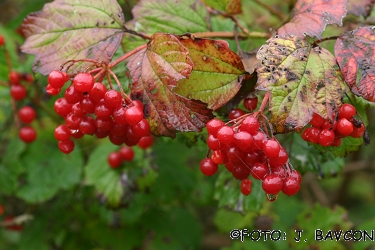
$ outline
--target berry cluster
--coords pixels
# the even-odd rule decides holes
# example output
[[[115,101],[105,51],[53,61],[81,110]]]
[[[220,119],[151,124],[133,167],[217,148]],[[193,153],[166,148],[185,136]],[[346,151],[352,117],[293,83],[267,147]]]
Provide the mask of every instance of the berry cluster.
[[[363,123],[355,119],[356,111],[355,107],[350,104],[343,104],[340,109],[339,113],[336,118],[333,119],[333,123],[325,119],[318,114],[314,113],[310,123],[312,127],[307,128],[302,132],[302,137],[305,141],[309,142],[323,146],[341,146],[341,139],[345,137],[350,136],[354,138],[359,138],[363,136],[365,129]]]
[[[107,160],[110,167],[113,168],[118,168],[124,161],[127,162],[132,161],[134,157],[134,151],[131,147],[127,146],[126,146],[119,148],[119,151],[111,152],[108,156]]]
[[[256,114],[244,114],[239,117],[233,113],[246,112],[237,108],[228,113],[231,118],[236,117],[226,124],[222,121],[216,118],[209,121],[206,126],[208,132],[207,145],[212,152],[210,156],[202,160],[200,164],[200,170],[205,175],[210,176],[216,173],[220,164],[225,164],[226,169],[232,173],[233,177],[241,181],[240,189],[245,196],[251,193],[252,180],[248,178],[251,175],[253,179],[262,180],[262,187],[266,194],[271,195],[276,195],[281,191],[288,195],[294,195],[300,189],[301,175],[296,170],[292,170],[288,160],[288,155],[285,149],[279,143],[276,138],[270,138],[267,133],[261,127],[262,124],[258,121]],[[251,111],[255,105],[253,103],[250,107]],[[229,126],[232,122],[234,126]]]
[[[94,78],[88,73],[79,73],[74,78],[71,85],[64,91],[64,97],[59,98],[55,101],[54,108],[56,113],[65,119],[65,124],[61,124],[56,128],[54,133],[55,137],[58,141],[58,147],[64,153],[69,154],[74,148],[74,143],[71,137],[78,139],[85,135],[96,135],[97,138],[103,138],[108,137],[111,142],[116,145],[126,144],[128,146],[132,146],[137,145],[144,149],[152,145],[153,139],[148,121],[143,118],[143,104],[137,100],[127,102],[123,97],[121,93],[113,89],[107,90],[107,88],[102,82],[95,82]],[[49,74],[48,81],[47,92],[53,95],[57,95],[63,86],[69,79],[66,73],[58,71],[53,71]]]

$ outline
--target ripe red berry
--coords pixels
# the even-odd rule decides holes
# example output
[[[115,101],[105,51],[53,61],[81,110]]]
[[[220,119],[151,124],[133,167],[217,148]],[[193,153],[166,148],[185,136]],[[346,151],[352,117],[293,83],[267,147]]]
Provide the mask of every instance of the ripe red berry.
[[[242,158],[243,159],[244,159],[246,155],[246,153],[240,150],[237,146],[233,145],[234,146],[230,146],[227,150],[227,156],[229,160],[230,161],[235,164],[239,164],[243,162]]]
[[[233,170],[232,168],[232,173],[233,177],[239,180],[242,180],[248,178],[250,174],[250,168],[248,166],[241,164],[237,164],[239,165],[234,165]]]
[[[220,142],[221,143],[225,144],[229,144],[233,142],[234,140],[234,132],[232,128],[228,126],[222,126],[217,132],[217,138]]]
[[[211,176],[216,173],[218,169],[218,165],[213,162],[211,158],[206,158],[202,160],[200,164],[200,169],[203,174],[207,176]]]
[[[206,143],[207,141],[207,146],[212,150],[217,150],[221,149],[221,144],[219,140],[214,136],[212,134],[208,134],[210,135],[207,137]]]
[[[244,99],[243,103],[245,108],[250,111],[252,111],[256,109],[258,101],[258,97],[256,96],[252,97],[249,97]]]
[[[279,166],[282,166],[287,163],[288,159],[288,155],[286,151],[283,147],[280,147],[280,150],[278,156],[274,157],[269,159],[269,164],[271,168]]]
[[[225,152],[222,150],[216,150],[215,152],[214,150],[211,156],[212,161],[217,164],[220,165],[218,164],[223,164],[227,162],[228,160],[228,159]]]
[[[296,179],[300,184],[302,181],[302,177],[300,173],[296,170],[291,170],[289,173],[289,175],[290,177]]]
[[[107,106],[112,108],[116,108],[117,106],[121,105],[122,101],[122,97],[120,93],[118,91],[114,90],[108,90],[104,95],[104,100]]]
[[[243,179],[241,182],[240,186],[241,192],[242,194],[246,196],[250,194],[252,190],[252,181],[249,179]]]
[[[59,94],[61,90],[60,88],[58,89],[53,88],[50,84],[47,84],[46,88],[46,92],[50,95],[54,96]]]
[[[127,161],[132,161],[134,157],[134,151],[131,147],[125,146],[123,147],[119,150],[119,152],[124,160]]]
[[[17,101],[23,100],[26,96],[27,95],[27,91],[25,87],[22,85],[11,85],[10,89],[10,93],[13,98]]]
[[[302,134],[302,137],[305,141],[315,143],[313,144],[317,144],[319,141],[319,136],[321,131],[320,128],[312,127],[305,129]]]
[[[142,119],[140,122],[133,126],[131,126],[131,128],[133,132],[137,137],[141,138],[150,134],[150,126],[147,120],[146,119]]]
[[[143,111],[144,110],[144,106],[142,102],[139,100],[133,100],[132,102],[134,106],[136,106],[141,110]]]
[[[244,131],[240,131],[240,132],[234,134],[234,142],[240,149],[244,151],[248,149],[251,145],[253,142],[253,137],[248,132]]]
[[[123,160],[123,159],[120,153],[118,152],[111,152],[108,156],[107,160],[109,165],[110,165],[111,168],[118,168],[121,164]]]
[[[269,158],[277,157],[279,155],[280,149],[280,145],[277,140],[273,139],[269,139],[271,140],[266,140],[263,144],[263,151],[265,155]]]
[[[0,36],[0,46],[4,45],[5,41],[4,37],[1,35]]]
[[[79,91],[76,89],[75,89],[73,85],[67,88],[64,94],[64,96],[67,102],[71,104],[74,104],[81,101],[82,100],[84,96],[83,97],[83,92]]]
[[[331,145],[331,146],[336,147],[340,146],[342,141],[341,138],[337,137],[336,136],[332,144]]]
[[[249,116],[245,118],[239,127],[240,131],[246,131],[250,133],[251,135],[255,134],[258,130],[260,126],[259,122],[257,121],[256,117],[252,116]]]
[[[93,87],[95,82],[93,77],[88,73],[79,73],[74,77],[73,82],[74,88],[82,92],[89,92]]]
[[[11,84],[14,85],[19,85],[20,83],[20,75],[19,73],[15,71],[11,71],[8,75],[8,78]]]
[[[338,122],[337,124],[337,128],[338,132],[344,136],[346,136],[350,135],[353,131],[353,125],[350,121],[345,118],[341,118]]]
[[[324,123],[327,120],[325,119],[319,115],[315,113],[314,113],[310,122],[311,125],[316,128],[320,128]]]
[[[82,133],[92,135],[94,134],[96,130],[96,127],[95,120],[90,116],[86,117],[84,117],[81,122],[80,125],[79,129]]]
[[[266,194],[271,194],[275,195],[279,193],[281,190],[283,186],[283,182],[281,177],[279,175],[275,174],[270,174],[265,176],[262,182],[262,187]]]
[[[109,134],[109,136],[108,136],[111,143],[115,145],[122,145],[124,142],[126,136],[125,135],[119,136],[114,136],[113,134]]]
[[[126,111],[127,109],[121,105],[120,105],[113,109],[112,116],[114,120],[117,124],[126,124],[128,123],[126,117]]]
[[[262,150],[263,148],[263,144],[266,139],[266,138],[265,134],[261,131],[257,131],[257,132],[253,134],[253,148],[256,150],[260,150],[258,149]]]
[[[91,99],[89,95],[85,95],[81,101],[80,104],[82,111],[89,114],[93,114],[95,111],[96,103],[95,101]]]
[[[125,112],[125,118],[127,122],[131,125],[135,125],[140,122],[143,118],[143,112],[139,107],[135,106],[130,106],[132,107],[127,108]]]
[[[65,123],[70,130],[75,130],[79,129],[79,126],[82,119],[82,117],[77,116],[72,113],[69,113],[65,118]]]
[[[34,141],[36,139],[37,135],[36,131],[32,127],[28,126],[24,126],[26,127],[21,128],[19,132],[19,138],[26,143],[30,143]]]
[[[91,90],[89,92],[90,98],[91,98],[96,102],[98,103],[101,99],[103,99],[105,94],[107,91],[107,89],[105,85],[99,82],[95,82]]]
[[[73,141],[69,139],[70,140],[59,141],[58,143],[58,147],[61,152],[65,154],[69,154],[70,153],[74,150],[74,146],[75,146]]]
[[[61,141],[68,140],[70,137],[70,131],[67,125],[63,124],[58,126],[57,126],[54,131],[54,135],[56,140]]]
[[[24,106],[19,110],[18,115],[20,119],[23,123],[30,123],[34,120],[36,116],[36,112],[35,111],[32,107],[28,106]]]
[[[257,162],[261,162],[261,155],[262,155],[261,151],[257,150],[252,150],[254,151],[249,152],[245,155],[244,162],[247,164],[245,165],[251,166]]]
[[[72,105],[67,102],[65,98],[59,98],[55,101],[54,105],[54,109],[57,114],[63,117],[65,117],[70,113],[72,109]]]
[[[269,170],[266,164],[259,162],[255,162],[251,167],[251,174],[254,179],[262,180],[269,172]]]
[[[295,194],[299,191],[300,187],[300,184],[298,180],[294,178],[290,177],[286,177],[283,182],[282,192],[287,195],[290,196]]]
[[[65,83],[66,82],[67,82],[69,77],[67,75],[65,72],[57,71],[58,70],[52,70],[48,76],[48,84],[53,88],[58,89],[62,88]]]
[[[148,135],[150,136],[145,136],[140,139],[137,145],[139,147],[142,149],[146,149],[152,146],[154,140],[152,135]]]
[[[349,135],[354,138],[359,138],[363,136],[365,129],[364,125],[362,123],[360,128],[354,127],[353,132]]]
[[[102,99],[99,101],[100,102],[96,104],[94,112],[97,117],[104,118],[108,118],[112,115],[113,111],[113,109],[106,105],[103,99]]]
[[[229,113],[228,118],[231,120],[238,118],[245,114],[245,113],[242,109],[238,108],[236,108],[232,109]]]
[[[320,132],[319,137],[319,144],[323,146],[328,146],[332,144],[334,140],[335,136],[333,131],[332,130],[324,129]]]
[[[344,118],[348,119],[349,120],[354,116],[356,115],[356,109],[353,105],[349,104],[343,104],[340,109],[339,115],[339,119]]]
[[[214,136],[215,138],[217,135],[217,131],[224,126],[224,122],[216,118],[212,119],[206,124],[206,126],[207,130],[209,134]]]

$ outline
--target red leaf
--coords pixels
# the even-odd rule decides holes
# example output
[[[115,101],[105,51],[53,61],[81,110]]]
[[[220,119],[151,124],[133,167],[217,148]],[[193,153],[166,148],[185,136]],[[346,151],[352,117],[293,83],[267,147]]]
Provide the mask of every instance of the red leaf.
[[[367,17],[369,16],[373,8],[374,3],[375,1],[373,0],[348,0],[347,8],[347,12],[348,14],[352,14],[357,16],[361,16],[361,15],[366,18]]]
[[[347,32],[336,41],[335,48],[335,54],[346,82],[354,94],[361,96],[365,99],[371,101],[375,101],[375,69],[374,62],[375,50],[374,52],[375,44],[375,36],[374,27],[362,27],[353,31]]]
[[[294,35],[299,37],[303,37],[307,35],[312,37],[316,37],[320,39],[323,31],[324,31],[327,24],[337,24],[341,26],[343,17],[346,15],[346,8],[347,0],[299,0],[296,5],[293,16],[290,22],[287,23],[283,26],[278,29],[278,34],[282,36],[290,35]]]
[[[199,131],[204,127],[206,122],[212,117],[212,111],[207,109],[207,105],[199,101],[190,100],[174,93],[171,88],[175,87],[178,80],[189,77],[193,67],[193,63],[188,55],[189,51],[184,47],[174,35],[157,33],[153,36],[151,41],[146,48],[133,56],[128,64],[132,78],[134,82],[130,87],[132,97],[143,100],[145,104],[145,115],[150,124],[151,132],[155,135],[160,135],[174,137],[177,130],[178,131],[186,132],[191,131]]]

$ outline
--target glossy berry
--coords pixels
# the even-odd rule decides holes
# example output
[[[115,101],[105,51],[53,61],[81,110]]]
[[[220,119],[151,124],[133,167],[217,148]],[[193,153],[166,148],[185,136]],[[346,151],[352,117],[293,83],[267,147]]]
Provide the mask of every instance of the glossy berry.
[[[56,140],[61,141],[68,140],[70,137],[70,131],[67,125],[63,124],[58,126],[57,126],[54,131],[54,135]]]
[[[275,195],[279,193],[281,190],[283,186],[283,182],[280,176],[276,174],[270,174],[265,176],[262,182],[262,187],[266,194],[271,194]]]
[[[103,99],[105,94],[107,91],[107,89],[105,85],[99,82],[95,82],[91,90],[89,92],[90,98],[91,98],[96,102],[98,103],[101,99]]]
[[[97,117],[103,118],[107,118],[111,117],[112,113],[113,113],[113,109],[109,107],[105,104],[104,100],[103,99],[97,103],[95,107],[94,112]]]
[[[97,129],[99,129],[103,131],[108,131],[112,129],[114,125],[112,118],[103,118],[97,117],[95,120],[95,124]]]
[[[228,115],[228,118],[231,120],[238,118],[245,114],[245,113],[242,109],[238,108],[235,108],[231,110]]]
[[[287,195],[290,196],[295,194],[299,191],[300,187],[300,184],[298,180],[294,178],[290,177],[286,177],[283,182],[282,192]]]
[[[121,164],[123,160],[123,159],[120,153],[118,152],[111,152],[108,156],[107,160],[110,167],[113,168],[118,168]]]
[[[18,115],[20,119],[22,122],[27,124],[32,122],[35,118],[36,117],[36,113],[34,109],[32,107],[28,106],[24,106],[19,110]]]
[[[302,134],[302,137],[305,141],[310,142],[317,144],[319,141],[319,136],[321,131],[320,128],[312,127],[305,129]]]
[[[349,120],[354,116],[356,115],[356,110],[354,106],[350,104],[343,104],[340,109],[339,115],[339,119],[345,118]]]
[[[331,146],[336,147],[340,146],[342,141],[341,138],[337,137],[336,136],[333,142],[332,142]]]
[[[67,102],[65,98],[59,98],[55,101],[54,105],[54,109],[57,114],[63,117],[65,117],[70,113],[72,109],[72,105]]]
[[[242,150],[246,150],[250,147],[253,142],[253,137],[248,132],[244,131],[240,131],[240,132],[234,134],[234,142],[237,146],[239,148]]]
[[[67,74],[64,72],[59,71],[55,70],[52,70],[48,76],[48,84],[53,88],[57,89],[62,88],[65,83],[66,81],[67,83],[68,78]]]
[[[126,147],[122,147],[119,151],[119,152],[124,160],[127,161],[132,161],[134,157],[134,151],[131,147],[125,146]]]
[[[247,164],[245,165],[251,166],[256,163],[259,162],[261,162],[261,155],[262,155],[261,151],[257,150],[252,150],[254,151],[249,152],[246,154],[244,159],[242,160]]]
[[[337,130],[341,135],[346,136],[350,135],[353,131],[353,125],[349,120],[345,118],[342,118],[338,121],[337,126]]]
[[[250,111],[252,111],[256,109],[258,101],[258,97],[256,96],[252,97],[249,97],[244,99],[243,103],[245,108]]]
[[[9,82],[13,85],[17,85],[20,84],[20,75],[19,73],[15,71],[11,71],[8,75]]]
[[[262,180],[269,172],[269,170],[266,164],[259,162],[255,162],[251,167],[251,174],[254,179]]]
[[[209,134],[209,136],[207,138],[206,143],[207,141],[207,146],[212,150],[217,150],[221,149],[222,146],[221,145],[220,141],[213,135]]]
[[[227,162],[228,160],[228,159],[225,152],[222,150],[216,150],[215,152],[214,150],[211,156],[212,161],[217,164],[220,165],[218,164],[223,164]]]
[[[125,112],[125,118],[128,124],[133,125],[135,125],[140,122],[143,118],[143,112],[139,107],[135,106],[130,106],[132,107],[127,108]]]
[[[245,118],[239,127],[240,131],[246,131],[251,134],[253,135],[254,134],[257,132],[260,126],[259,122],[257,121],[256,117],[252,116],[249,116]]]
[[[322,146],[328,146],[332,144],[334,140],[335,136],[334,132],[332,130],[324,129],[320,132],[319,137],[319,144]]]
[[[271,140],[266,140],[263,144],[263,151],[265,155],[269,158],[277,157],[279,155],[280,149],[280,144],[274,139],[269,139]]]
[[[359,138],[363,136],[365,129],[364,125],[362,123],[360,128],[354,127],[353,132],[349,135],[354,138]]]
[[[58,143],[58,147],[61,152],[65,154],[69,154],[70,153],[74,150],[74,146],[75,146],[73,141],[69,139],[70,140],[59,141]]]
[[[257,132],[253,134],[253,145],[256,150],[260,149],[261,150],[263,149],[263,145],[266,139],[266,138],[265,134],[261,131],[257,131]]]
[[[319,115],[315,113],[314,113],[310,122],[311,125],[316,128],[320,128],[324,123],[327,120],[325,119]]]
[[[126,119],[126,108],[120,105],[113,109],[112,116],[114,120],[117,124],[126,124],[128,123]]]
[[[61,90],[60,88],[58,89],[53,88],[50,84],[47,84],[46,89],[46,93],[50,95],[54,96],[59,94]]]
[[[65,118],[65,123],[70,130],[75,130],[79,129],[79,126],[82,119],[82,117],[77,116],[72,113],[69,113]]]
[[[250,194],[252,190],[252,181],[249,179],[243,179],[241,182],[240,186],[241,192],[242,194],[246,196]]]
[[[82,92],[88,92],[93,88],[94,84],[94,79],[91,74],[87,73],[79,73],[74,77],[73,82],[74,88]]]
[[[71,104],[74,104],[81,101],[83,98],[84,97],[82,92],[77,90],[74,86],[69,86],[66,90],[64,94],[64,96],[67,102]]]
[[[140,139],[137,145],[139,147],[142,149],[146,149],[152,146],[154,140],[152,135],[148,135],[150,136],[145,136]]]
[[[271,168],[273,167],[282,166],[287,163],[289,157],[286,151],[283,147],[280,147],[279,153],[278,156],[271,158],[269,158],[269,164]]]
[[[227,150],[227,156],[229,160],[235,164],[239,164],[242,163],[244,158],[245,158],[246,154],[246,153],[239,149],[237,146],[233,145],[234,146],[230,146]]]
[[[146,119],[142,119],[140,122],[133,126],[131,126],[131,128],[133,132],[136,136],[140,138],[146,136],[150,134],[150,126],[147,120]]]
[[[88,116],[89,117],[84,117],[81,122],[80,125],[79,129],[82,133],[92,135],[94,134],[96,130],[96,126],[95,121],[92,117]]]
[[[89,114],[93,114],[95,110],[96,104],[96,102],[95,101],[91,99],[89,95],[85,95],[87,96],[84,96],[80,103],[80,104],[82,111]]]
[[[233,177],[237,179],[242,181],[243,180],[249,177],[250,173],[250,169],[248,167],[241,164],[237,165],[234,165],[233,170],[232,168],[232,173]]]
[[[209,134],[214,136],[215,138],[217,135],[217,131],[225,125],[224,122],[216,118],[212,119],[206,124],[206,126],[207,130]]]
[[[32,127],[28,126],[24,126],[26,127],[21,128],[19,132],[19,138],[26,143],[30,143],[34,141],[36,139],[37,135],[36,131]]]
[[[27,91],[26,88],[22,85],[11,85],[10,89],[10,93],[14,100],[15,99],[17,101],[23,100],[26,96],[27,95]]]
[[[213,162],[211,158],[204,158],[200,163],[200,169],[203,174],[207,176],[211,176],[216,173],[218,169],[218,165]]]
[[[225,144],[229,144],[233,142],[234,140],[234,132],[232,128],[228,126],[224,126],[218,130],[217,133],[217,139],[221,142],[219,143]]]
[[[116,108],[117,106],[121,105],[122,101],[122,97],[120,93],[118,91],[114,90],[108,90],[104,95],[104,100],[107,106],[112,108]]]

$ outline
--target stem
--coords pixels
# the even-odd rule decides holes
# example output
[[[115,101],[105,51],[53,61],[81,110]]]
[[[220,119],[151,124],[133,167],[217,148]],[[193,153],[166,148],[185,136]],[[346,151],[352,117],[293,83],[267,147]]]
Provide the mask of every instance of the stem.
[[[313,44],[313,46],[315,46],[320,43],[326,41],[331,40],[335,40],[339,38],[341,36],[333,36],[329,37],[323,38],[319,40],[316,40]]]
[[[147,40],[151,40],[151,37],[145,34],[139,33],[135,31],[131,30],[129,30],[124,24],[124,32],[127,33],[141,37],[143,39]]]
[[[199,38],[219,38],[217,37],[226,38],[235,38],[235,34],[234,32],[226,31],[216,31],[212,32],[202,32],[192,33],[193,36]],[[248,38],[270,38],[271,36],[272,35],[268,33],[256,32],[248,32],[247,34],[243,33],[238,34],[238,37],[241,38],[245,39]]]
[[[260,107],[258,111],[259,113],[263,113],[264,110],[266,105],[268,102],[270,96],[270,92],[266,92],[266,93],[263,99]]]
[[[3,46],[4,51],[6,58],[7,63],[9,71],[10,73],[12,69],[12,62],[10,56],[10,55],[7,50],[5,46]]]
[[[130,97],[124,92],[120,82],[119,81],[117,77],[112,70],[108,69],[108,71],[112,76],[116,82],[120,89],[121,93],[129,103],[132,103],[132,101]]]
[[[89,70],[89,74],[92,74],[100,72],[102,69],[103,68],[96,68],[94,69],[90,71]]]
[[[144,44],[140,46],[127,53],[116,59],[116,60],[109,64],[108,69],[112,68],[118,64],[122,62],[131,56],[142,50],[146,48],[148,44]]]
[[[101,82],[103,80],[104,76],[105,69],[101,68],[99,69],[101,69],[99,73],[97,73],[94,77],[94,79],[98,79],[98,82]]]
[[[281,20],[283,20],[287,19],[287,16],[286,16],[282,13],[277,10],[274,9],[266,4],[265,4],[260,0],[254,0],[254,2],[255,2],[259,5],[266,9],[272,14],[276,16]]]
[[[11,103],[13,111],[14,119],[16,125],[18,129],[21,129],[21,126],[17,112],[16,102],[15,102],[14,98],[11,98]]]
[[[243,32],[246,34],[249,34],[249,31],[242,25],[238,22],[237,18],[236,18],[232,15],[231,14],[230,18],[242,31]]]
[[[8,82],[2,81],[0,79],[0,85],[7,87],[9,87],[10,86]]]

